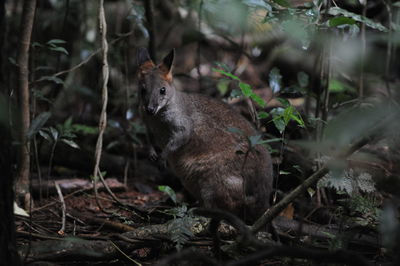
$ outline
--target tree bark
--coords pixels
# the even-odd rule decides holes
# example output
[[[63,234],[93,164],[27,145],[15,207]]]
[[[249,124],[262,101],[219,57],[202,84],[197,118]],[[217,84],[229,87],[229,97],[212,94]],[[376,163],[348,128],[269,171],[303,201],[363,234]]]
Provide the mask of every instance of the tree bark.
[[[13,158],[12,141],[7,101],[3,94],[0,93],[0,162],[0,240],[0,265],[21,265],[21,263],[16,249],[15,228],[13,205],[14,201],[13,180],[13,175],[12,170],[14,161]]]
[[[36,0],[24,0],[23,7],[23,11],[21,20],[20,41],[17,61],[18,67],[18,101],[20,114],[19,127],[19,140],[20,144],[19,149],[17,180],[17,193],[20,195],[28,195],[30,163],[30,149],[29,140],[25,137],[30,125],[30,115],[29,92],[29,71],[28,67],[29,63],[29,51],[33,24],[36,6]]]
[[[5,91],[5,73],[4,68],[5,54],[4,49],[5,45],[6,26],[5,9],[5,0],[0,0],[0,91]]]
[[[150,56],[154,61],[157,61],[156,53],[155,32],[154,11],[154,7],[153,0],[146,0],[144,1],[145,7],[145,15],[147,23],[147,28],[149,35],[149,41],[148,48]]]

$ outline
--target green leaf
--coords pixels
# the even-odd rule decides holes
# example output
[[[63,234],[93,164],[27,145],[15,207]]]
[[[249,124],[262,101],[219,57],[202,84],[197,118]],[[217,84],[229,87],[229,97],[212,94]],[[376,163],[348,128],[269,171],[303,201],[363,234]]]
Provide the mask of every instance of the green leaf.
[[[243,4],[244,4],[251,7],[257,7],[255,8],[259,7],[264,8],[268,10],[271,10],[271,6],[268,4],[263,0],[242,0]]]
[[[367,26],[371,28],[376,29],[380,31],[386,32],[389,30],[379,22],[374,22],[374,21],[368,18],[354,13],[338,7],[331,7],[328,12],[330,15],[335,16],[341,15],[345,17],[347,17],[359,22],[363,23]]]
[[[13,57],[8,57],[9,62],[13,65],[15,66],[19,66],[18,65],[16,61]]]
[[[94,134],[98,134],[98,127],[94,127],[81,124],[73,124],[72,127],[73,131],[79,133],[77,132],[87,135]]]
[[[167,186],[158,186],[158,190],[167,194],[170,198],[176,205],[177,202],[176,194],[175,192],[171,187]]]
[[[47,131],[43,130],[39,130],[39,134],[45,139],[50,142],[51,142],[53,141],[51,137]]]
[[[269,139],[260,141],[259,144],[263,144],[275,142],[279,142],[283,140],[282,138],[272,138],[274,139]]]
[[[69,146],[73,148],[79,149],[80,148],[79,145],[72,140],[66,139],[62,139],[60,140]]]
[[[293,116],[293,110],[294,110],[293,106],[289,106],[287,107],[286,107],[283,114],[283,118],[285,125],[286,127],[292,118]]]
[[[400,1],[396,2],[391,5],[394,7],[400,7]]]
[[[261,135],[256,135],[254,136],[250,136],[248,139],[251,147],[253,147],[259,144],[261,143],[259,142],[263,139],[261,139]]]
[[[231,70],[228,65],[222,62],[215,62],[215,65],[219,68],[229,73],[231,72]]]
[[[282,106],[286,108],[292,105],[290,103],[287,99],[279,97],[277,98],[276,98],[282,105]]]
[[[305,125],[304,121],[301,116],[300,113],[299,114],[297,110],[296,110],[292,113],[292,117],[291,118],[295,121],[296,121],[299,126],[301,127],[305,127]]]
[[[238,135],[243,135],[243,133],[240,129],[232,127],[228,127],[230,128],[227,128],[227,131],[231,133],[240,134]]]
[[[63,53],[67,55],[69,55],[68,51],[63,47],[50,47],[50,50],[59,52]]]
[[[216,72],[217,72],[230,78],[235,80],[240,81],[240,79],[236,76],[232,74],[221,69],[212,68],[213,71]]]
[[[300,87],[303,88],[307,87],[309,84],[309,78],[308,74],[302,71],[301,71],[297,73],[297,80]]]
[[[251,93],[250,98],[260,106],[260,107],[265,108],[266,104],[266,102],[261,97],[254,93]]]
[[[334,17],[330,19],[329,18],[328,24],[330,27],[334,27],[342,25],[352,25],[356,23],[356,21],[354,19],[342,16],[338,16],[340,17]]]
[[[264,119],[269,117],[270,116],[269,113],[263,111],[259,111],[257,115],[258,119]]]
[[[229,80],[227,80],[223,79],[223,80],[218,81],[217,86],[218,92],[219,90],[220,95],[224,95],[226,94],[228,90]]]
[[[54,141],[57,141],[59,136],[59,131],[53,127],[50,127],[50,132],[51,136]]]
[[[30,45],[33,47],[43,47],[43,45],[37,42],[34,42]]]
[[[230,94],[230,97],[233,98],[237,98],[242,96],[242,92],[241,91],[237,89],[233,89]]]
[[[252,93],[252,89],[250,85],[242,82],[239,82],[239,86],[242,92],[245,97],[250,97]]]
[[[282,117],[277,117],[273,119],[273,122],[275,126],[279,131],[282,134],[285,129],[286,126],[284,121]]]
[[[315,193],[315,190],[313,188],[309,187],[307,190],[307,191],[309,195],[311,199]]]
[[[64,85],[64,81],[61,79],[57,77],[53,76],[45,76],[41,77],[38,81],[38,82],[43,81],[51,81],[57,84],[61,84]]]
[[[48,45],[55,44],[62,44],[66,43],[66,41],[59,39],[53,39],[47,42]]]
[[[282,77],[278,68],[275,67],[270,71],[269,76],[269,85],[273,92],[274,93],[276,93],[280,91],[281,87],[281,83]]]
[[[355,88],[351,87],[340,81],[335,79],[331,79],[329,83],[328,90],[331,92],[339,93],[348,91],[351,92],[356,92]]]
[[[66,120],[65,121],[63,127],[66,129],[72,129],[72,116],[71,116]]]
[[[284,0],[272,0],[273,2],[283,7],[289,8],[290,7],[291,7],[290,3],[288,1]]]
[[[27,133],[27,138],[30,139],[37,133],[39,132],[41,128],[42,128],[49,118],[50,118],[51,114],[50,112],[44,112],[35,117],[35,118],[32,122],[30,127]]]

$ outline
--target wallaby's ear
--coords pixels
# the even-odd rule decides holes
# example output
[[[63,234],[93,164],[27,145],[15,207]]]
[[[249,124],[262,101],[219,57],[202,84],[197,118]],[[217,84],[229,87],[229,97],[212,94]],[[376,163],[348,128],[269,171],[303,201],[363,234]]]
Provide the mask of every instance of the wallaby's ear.
[[[137,63],[142,74],[149,70],[155,67],[155,65],[151,59],[148,52],[146,48],[140,47],[137,53]]]
[[[175,49],[172,49],[168,55],[163,58],[162,63],[159,64],[159,68],[163,73],[166,80],[171,82],[172,80],[172,68],[174,60],[175,53]]]

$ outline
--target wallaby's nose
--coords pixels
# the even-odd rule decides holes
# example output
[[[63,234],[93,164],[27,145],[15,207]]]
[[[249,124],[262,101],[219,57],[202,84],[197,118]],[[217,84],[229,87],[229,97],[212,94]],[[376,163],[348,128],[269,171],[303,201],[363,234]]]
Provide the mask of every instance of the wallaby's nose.
[[[146,109],[147,113],[151,115],[154,115],[156,113],[157,107],[148,106]]]

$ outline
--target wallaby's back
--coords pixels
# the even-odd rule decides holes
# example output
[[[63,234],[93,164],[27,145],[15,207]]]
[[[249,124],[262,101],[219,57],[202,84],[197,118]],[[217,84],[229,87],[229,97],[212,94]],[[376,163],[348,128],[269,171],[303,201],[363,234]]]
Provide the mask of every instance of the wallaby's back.
[[[269,206],[269,198],[272,188],[272,168],[270,155],[263,146],[258,145],[250,149],[246,137],[258,135],[256,131],[248,121],[227,104],[198,94],[186,94],[182,93],[188,108],[190,110],[193,123],[193,132],[189,142],[178,150],[169,161],[174,171],[181,179],[184,185],[196,198],[201,199],[206,207],[217,208],[228,210],[242,217],[251,218],[259,217]],[[229,129],[238,129],[243,133],[236,133]]]
[[[185,188],[203,203],[205,207],[223,209],[234,213],[249,221],[259,217],[269,206],[269,198],[272,188],[272,167],[270,155],[260,144],[249,148],[248,137],[257,135],[256,131],[248,121],[227,104],[198,94],[188,94],[176,91],[172,83],[172,75],[171,70],[174,53],[170,53],[157,67],[151,60],[145,50],[139,50],[138,59],[140,65],[139,84],[141,91],[142,106],[145,110],[144,119],[154,143],[161,149],[161,158],[167,160],[175,173],[181,180]]]

